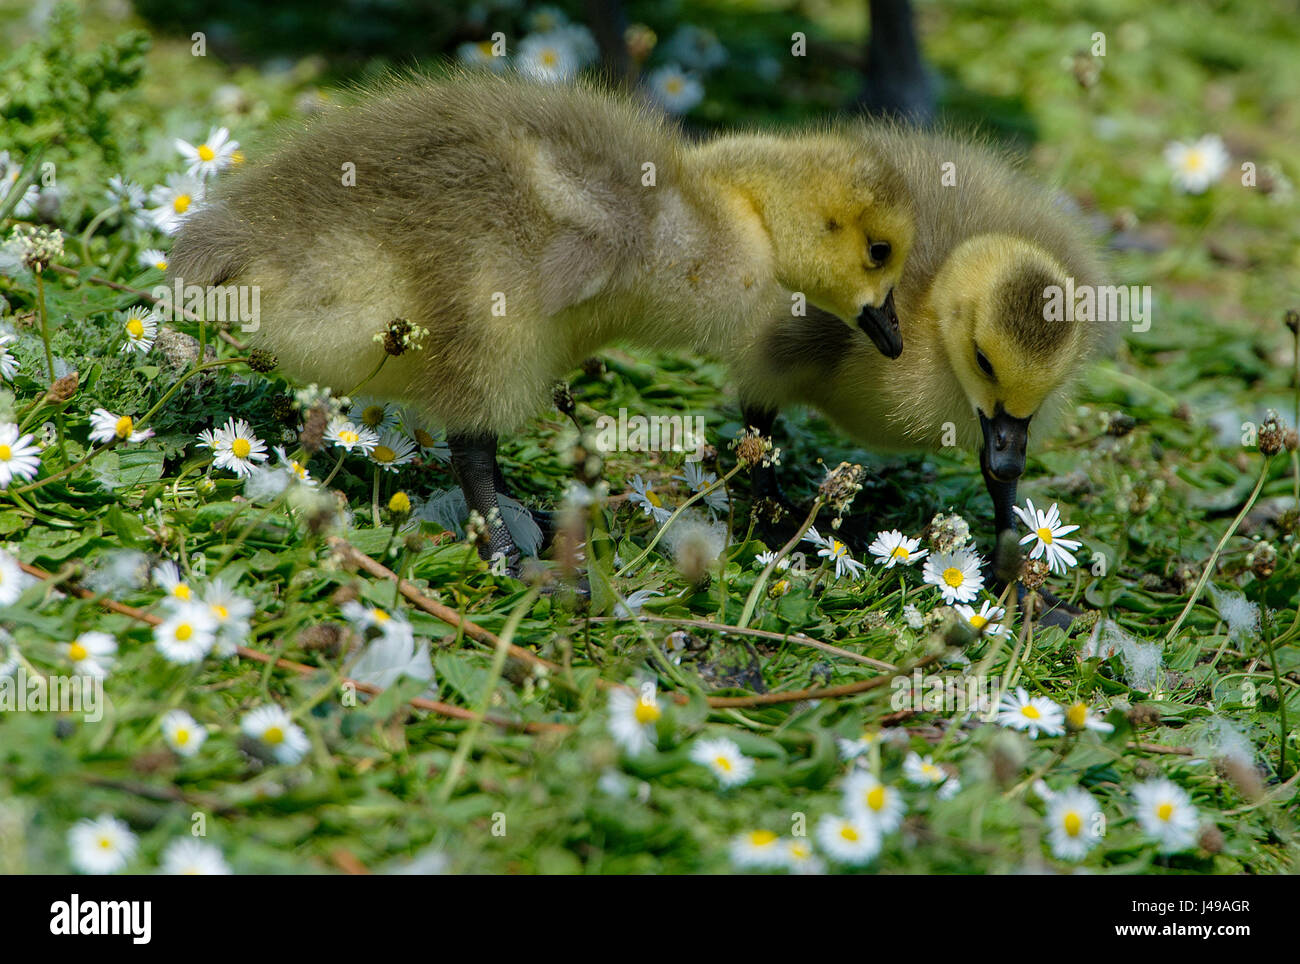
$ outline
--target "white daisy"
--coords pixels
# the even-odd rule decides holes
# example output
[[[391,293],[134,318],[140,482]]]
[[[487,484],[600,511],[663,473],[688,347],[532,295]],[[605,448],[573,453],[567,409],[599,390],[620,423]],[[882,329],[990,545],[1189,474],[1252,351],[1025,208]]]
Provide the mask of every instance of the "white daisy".
[[[18,361],[8,352],[8,345],[16,340],[17,335],[0,335],[0,375],[7,381],[12,381],[19,368]]]
[[[883,738],[882,734],[877,731],[865,731],[858,739],[837,738],[836,742],[839,751],[839,755],[842,760],[849,761],[855,760],[869,751],[872,746],[880,742]]]
[[[90,417],[91,427],[90,440],[102,443],[121,441],[132,443],[139,442],[154,436],[153,430],[135,430],[133,419],[129,416],[118,416],[102,408],[97,408]]]
[[[341,608],[342,613],[362,637],[377,635],[398,639],[413,638],[413,631],[409,622],[400,615],[393,615],[381,607],[366,605],[354,600],[344,603]]]
[[[880,531],[876,538],[868,548],[869,553],[876,557],[876,563],[888,569],[898,564],[909,565],[928,555],[928,550],[920,549],[920,539],[906,537],[898,530]]]
[[[1208,134],[1193,142],[1171,142],[1164,148],[1164,157],[1173,170],[1174,183],[1184,192],[1192,194],[1203,194],[1227,169],[1229,162],[1229,154],[1221,138],[1213,134]]]
[[[358,451],[363,455],[369,455],[379,443],[379,436],[375,431],[340,417],[332,420],[325,433],[325,439],[335,445],[349,452]]]
[[[290,717],[288,713],[276,704],[269,704],[252,711],[245,715],[240,724],[241,731],[248,737],[259,742],[278,763],[293,764],[302,759],[310,748],[310,742],[305,733]]]
[[[203,185],[189,175],[172,174],[168,176],[164,185],[155,186],[150,193],[149,200],[154,206],[145,213],[158,230],[167,235],[174,234],[185,221],[200,208],[203,195]]]
[[[1046,819],[1048,831],[1048,842],[1053,854],[1058,860],[1081,861],[1090,849],[1101,839],[1104,833],[1104,819],[1100,808],[1093,796],[1082,788],[1073,788],[1052,795],[1049,801]]]
[[[948,604],[973,601],[977,597],[984,584],[984,578],[981,569],[982,561],[976,552],[965,549],[958,549],[954,551],[933,554],[926,560],[923,570],[923,581],[937,587]]]
[[[279,460],[279,465],[291,474],[296,481],[308,486],[314,486],[317,482],[312,479],[306,465],[295,460],[288,456],[282,447],[277,446],[273,449]]]
[[[833,537],[822,537],[815,527],[810,527],[804,539],[818,546],[818,556],[826,558],[834,563],[834,575],[838,579],[847,577],[853,579],[860,577],[866,570],[866,565],[853,559],[844,543]]]
[[[982,632],[985,636],[994,638],[1009,635],[1010,629],[996,621],[1005,616],[1005,609],[991,604],[988,600],[984,600],[978,613],[971,606],[964,604],[958,604],[953,607],[976,631]]]
[[[6,489],[14,479],[29,480],[35,477],[40,467],[40,448],[31,444],[34,437],[30,434],[20,435],[18,426],[12,423],[0,424],[0,489]]]
[[[415,445],[411,440],[395,431],[387,431],[369,453],[369,458],[385,471],[397,472],[400,467],[413,461],[415,457]]]
[[[715,473],[703,471],[699,462],[687,462],[683,464],[682,475],[673,476],[674,480],[681,481],[687,484],[692,491],[697,493],[707,489],[717,481],[717,477]],[[719,486],[702,499],[706,506],[712,510],[720,512],[726,510],[728,506],[728,499],[725,487]]]
[[[106,199],[112,204],[119,206],[129,215],[134,216],[142,210],[146,201],[146,194],[139,185],[125,179],[119,175],[114,175],[108,179],[108,189],[105,193]]]
[[[753,761],[742,754],[738,747],[732,740],[725,738],[699,739],[691,749],[690,756],[691,760],[712,770],[723,787],[730,787],[740,785],[748,781],[752,775],[754,768]]]
[[[137,306],[123,311],[117,312],[115,316],[119,323],[125,338],[121,351],[124,353],[137,352],[145,355],[152,348],[158,332],[157,316],[153,310],[141,306]]]
[[[113,636],[103,632],[92,631],[80,634],[68,647],[65,654],[76,674],[98,678],[106,677],[113,664],[117,650],[117,642]]]
[[[71,862],[75,869],[85,874],[106,874],[118,872],[127,865],[137,850],[137,839],[124,822],[107,815],[102,815],[94,819],[83,819],[72,827],[68,835],[68,843],[71,854]]]
[[[16,602],[32,579],[22,569],[17,559],[7,552],[0,551],[0,606],[11,606]]]
[[[778,552],[769,550],[757,554],[753,561],[754,567],[760,569],[766,568],[769,564],[778,559]],[[789,557],[782,557],[777,563],[774,571],[779,572],[783,572],[789,569],[791,563]]]
[[[845,812],[871,823],[883,834],[891,832],[900,825],[907,808],[900,791],[883,783],[873,774],[864,770],[857,770],[845,779],[843,786]]]
[[[623,599],[615,601],[614,614],[622,618],[632,618],[639,613],[646,602],[653,598],[663,595],[662,591],[646,588],[636,590]]]
[[[851,866],[857,866],[869,863],[878,855],[882,844],[881,831],[873,824],[858,816],[825,815],[819,822],[815,832],[817,842],[823,851],[835,862]]]
[[[216,640],[213,647],[216,655],[223,658],[234,654],[238,646],[245,642],[250,631],[251,619],[255,608],[252,601],[243,597],[226,585],[222,579],[216,577],[203,592],[201,602],[208,607],[215,622]]]
[[[1159,851],[1163,853],[1175,853],[1191,848],[1197,840],[1198,820],[1197,811],[1185,790],[1165,778],[1156,778],[1139,784],[1132,789],[1137,808],[1137,817],[1142,830],[1157,843]]]
[[[824,873],[825,869],[824,863],[816,854],[810,842],[802,838],[791,838],[783,842],[786,869],[791,873],[802,875],[818,875]]]
[[[1082,701],[1077,701],[1064,710],[1064,717],[1067,728],[1075,731],[1092,730],[1096,732],[1108,734],[1114,731],[1114,726],[1104,721],[1098,716]]]
[[[210,652],[215,642],[216,622],[209,607],[197,602],[176,604],[171,614],[165,621],[154,628],[155,645],[165,658],[171,662],[184,665],[198,662]]]
[[[628,756],[635,756],[655,747],[657,743],[656,724],[662,716],[662,708],[652,686],[633,690],[615,690],[610,693],[608,727],[611,735]]]
[[[1003,694],[998,710],[998,725],[1027,732],[1031,739],[1036,739],[1039,733],[1049,736],[1057,736],[1064,732],[1064,714],[1061,707],[1046,697],[1038,696],[1031,697],[1023,687],[1018,687],[1014,693]]]
[[[482,67],[497,72],[503,72],[506,67],[506,56],[494,56],[493,49],[493,42],[489,40],[477,42],[466,42],[458,46],[457,51],[458,59],[468,67]]]
[[[783,842],[777,834],[765,829],[759,829],[740,834],[733,838],[730,847],[731,862],[739,868],[768,869],[782,869],[788,865],[788,854]]]
[[[519,45],[515,60],[516,66],[520,73],[529,78],[548,83],[564,83],[574,78],[580,68],[580,58],[569,35],[558,30],[545,33],[528,35]]]
[[[162,854],[160,872],[167,875],[230,875],[231,871],[220,850],[216,846],[191,837],[181,837],[169,843]]]
[[[175,141],[175,146],[189,166],[186,171],[187,175],[203,179],[209,178],[233,163],[239,146],[238,142],[229,139],[229,132],[226,127],[212,129],[205,141],[195,146],[181,139]]]
[[[170,603],[178,602],[185,603],[194,599],[194,593],[192,587],[182,577],[176,562],[166,561],[152,569],[152,580],[154,585],[162,589],[167,593],[167,597],[164,601]]]
[[[141,265],[145,267],[152,268],[165,272],[168,268],[169,260],[165,252],[159,249],[152,248],[141,251],[138,256],[138,260]]]
[[[949,777],[947,771],[934,763],[931,755],[922,757],[914,751],[908,754],[903,763],[903,771],[905,779],[913,785],[920,788],[931,787],[944,783]]]
[[[1015,505],[1014,510],[1019,517],[1032,531],[1020,540],[1021,546],[1035,540],[1035,545],[1030,554],[1031,560],[1045,555],[1050,571],[1062,575],[1069,568],[1077,564],[1077,558],[1071,553],[1081,547],[1080,541],[1061,538],[1078,529],[1078,525],[1062,526],[1057,503],[1053,503],[1047,512],[1035,509],[1031,499],[1026,502],[1026,510]]]
[[[255,463],[266,461],[268,457],[266,445],[253,434],[251,427],[245,420],[230,418],[225,425],[210,438],[215,439],[213,466],[220,468],[227,469],[242,477],[249,475]]]
[[[164,715],[161,721],[162,734],[169,747],[178,754],[185,757],[191,757],[197,754],[208,735],[206,728],[194,720],[185,710],[173,709]]]
[[[361,427],[367,428],[378,434],[382,434],[399,429],[400,422],[400,410],[390,402],[368,397],[361,397],[356,399],[347,414],[348,419]]]
[[[656,491],[639,474],[634,477],[632,485],[632,490],[627,499],[634,505],[640,506],[646,515],[651,515],[657,523],[662,524],[671,516],[672,512],[663,503]]]
[[[647,88],[652,98],[667,112],[673,114],[683,114],[689,112],[703,100],[704,88],[700,81],[676,64],[669,64],[651,71],[646,78]]]

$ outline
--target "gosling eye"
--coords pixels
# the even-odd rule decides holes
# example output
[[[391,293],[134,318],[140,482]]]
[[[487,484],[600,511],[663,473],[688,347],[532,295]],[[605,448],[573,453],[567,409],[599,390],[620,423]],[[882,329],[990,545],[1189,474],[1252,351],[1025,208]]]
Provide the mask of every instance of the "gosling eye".
[[[886,241],[874,241],[869,244],[868,249],[868,254],[870,259],[874,266],[879,267],[884,265],[889,258],[892,251],[890,243]]]
[[[979,367],[987,377],[991,379],[995,378],[993,367],[991,363],[982,351],[977,346],[976,351],[976,360]]]

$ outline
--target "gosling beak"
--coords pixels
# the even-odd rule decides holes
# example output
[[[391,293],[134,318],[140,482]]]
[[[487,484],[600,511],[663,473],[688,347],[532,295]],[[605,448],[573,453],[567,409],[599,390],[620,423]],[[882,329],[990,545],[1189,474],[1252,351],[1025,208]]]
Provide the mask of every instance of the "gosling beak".
[[[1026,446],[1030,417],[1016,418],[1008,415],[999,403],[991,420],[981,410],[979,414],[984,442],[982,463],[991,476],[998,481],[1005,482],[1015,481],[1023,474],[1026,458]]]
[[[903,349],[902,339],[899,321],[895,307],[892,288],[880,307],[864,306],[857,320],[860,327],[870,338],[883,355],[891,359],[899,357]]]

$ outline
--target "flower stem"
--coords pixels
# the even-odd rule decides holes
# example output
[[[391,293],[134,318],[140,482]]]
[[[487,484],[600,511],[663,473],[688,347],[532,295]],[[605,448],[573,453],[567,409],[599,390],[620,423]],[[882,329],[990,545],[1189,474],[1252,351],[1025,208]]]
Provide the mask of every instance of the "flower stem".
[[[758,601],[765,587],[767,579],[778,564],[801,539],[813,523],[824,502],[820,495],[814,502],[811,511],[794,535],[760,573],[746,600],[741,616],[737,624],[738,629],[748,628],[749,621],[752,617]]]
[[[640,564],[655,547],[671,525],[678,519],[685,509],[722,486],[739,471],[743,464],[739,463],[725,475],[708,486],[693,494],[678,507],[669,517],[641,553],[630,562],[624,565],[614,576],[622,577],[628,574]]]

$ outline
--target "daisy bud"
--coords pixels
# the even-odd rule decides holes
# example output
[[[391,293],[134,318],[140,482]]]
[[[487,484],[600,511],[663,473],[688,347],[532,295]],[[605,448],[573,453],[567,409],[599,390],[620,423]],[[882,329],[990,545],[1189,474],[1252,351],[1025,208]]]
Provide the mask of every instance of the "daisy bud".
[[[46,396],[46,401],[52,403],[61,403],[70,400],[76,393],[79,383],[78,372],[74,371],[53,382]]]
[[[654,30],[642,23],[635,23],[628,26],[624,33],[624,39],[628,53],[632,60],[638,64],[642,63],[649,57],[657,42],[657,36]]]
[[[277,366],[277,359],[274,353],[263,349],[255,349],[250,352],[248,363],[250,368],[254,371],[263,373],[272,371]]]
[[[1277,411],[1270,409],[1267,413],[1264,421],[1259,429],[1257,438],[1259,451],[1266,456],[1271,456],[1281,451],[1284,445],[1285,428]]]
[[[423,550],[425,546],[425,540],[423,536],[417,533],[410,533],[405,537],[404,546],[407,551],[413,554],[417,554]]]
[[[411,505],[409,497],[403,492],[395,492],[388,502],[388,510],[395,515],[402,516],[408,515],[411,511]]]

